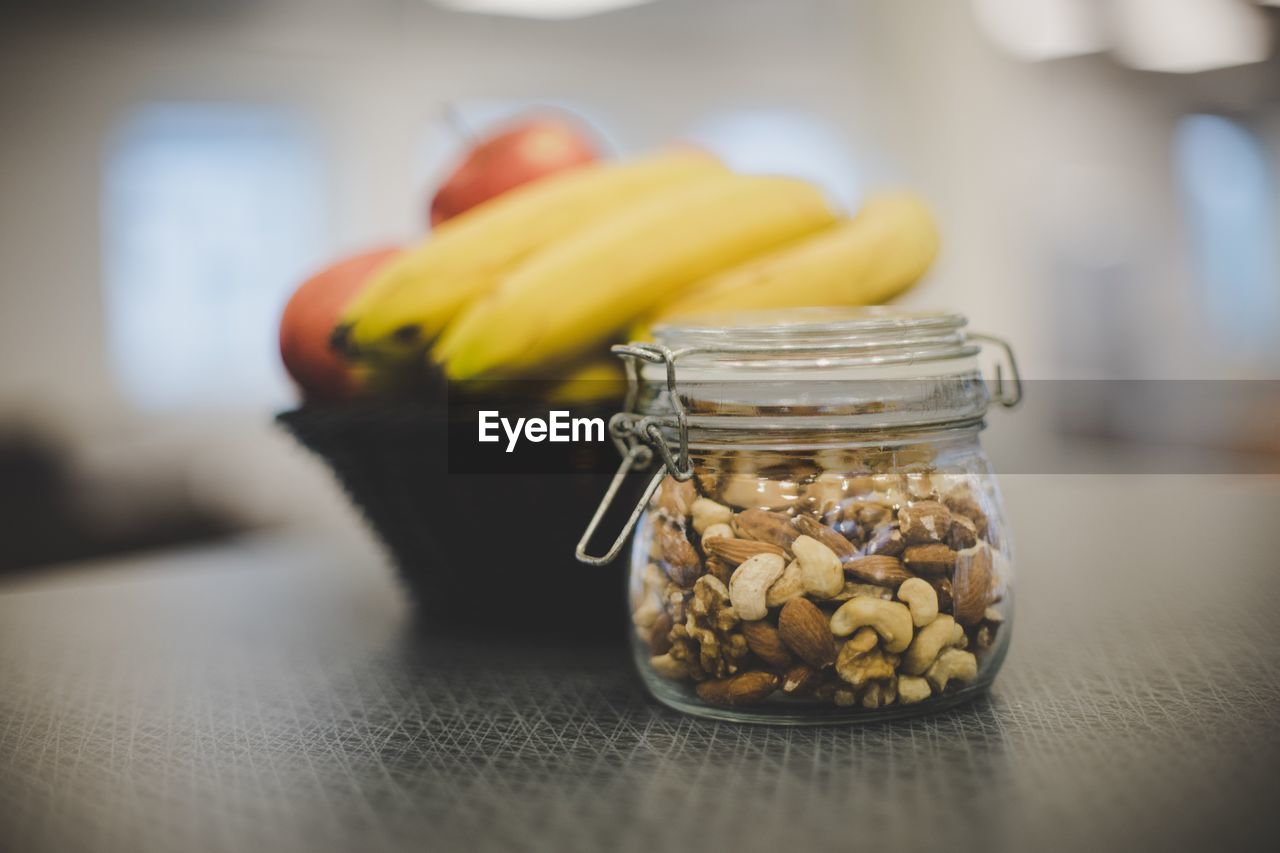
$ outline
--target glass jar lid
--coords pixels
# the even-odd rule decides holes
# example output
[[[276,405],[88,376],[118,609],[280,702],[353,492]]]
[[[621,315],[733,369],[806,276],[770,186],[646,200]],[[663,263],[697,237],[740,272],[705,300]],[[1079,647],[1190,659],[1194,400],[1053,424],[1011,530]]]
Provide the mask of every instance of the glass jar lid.
[[[703,316],[657,327],[647,354],[660,353],[661,358],[639,356],[637,411],[666,419],[662,426],[674,430],[683,418],[695,443],[724,441],[723,430],[777,436],[783,433],[847,433],[943,425],[980,424],[991,399],[976,362],[980,348],[965,337],[965,318],[957,314],[916,312],[884,307],[837,307],[742,312]]]
[[[821,372],[824,376],[844,368],[916,365],[942,361],[954,362],[976,356],[979,350],[964,334],[965,317],[954,313],[916,312],[885,306],[862,307],[796,308],[781,310],[757,310],[701,315],[654,327],[655,342],[679,355],[684,368],[788,372],[800,370]]]

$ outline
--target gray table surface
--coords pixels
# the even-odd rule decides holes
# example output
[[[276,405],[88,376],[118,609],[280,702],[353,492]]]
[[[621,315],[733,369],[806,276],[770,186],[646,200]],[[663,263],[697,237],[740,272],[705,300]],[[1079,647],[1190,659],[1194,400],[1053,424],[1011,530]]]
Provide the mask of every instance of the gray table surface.
[[[600,850],[1206,849],[1275,847],[1280,772],[1280,479],[1259,477],[1016,476],[1003,478],[1017,547],[1018,605],[1011,655],[989,698],[949,713],[890,724],[791,729],[735,726],[683,717],[648,700],[622,649],[553,647],[492,639],[480,625],[470,635],[422,636],[401,590],[371,544],[318,533],[261,536],[209,547],[76,567],[0,585],[0,850]]]

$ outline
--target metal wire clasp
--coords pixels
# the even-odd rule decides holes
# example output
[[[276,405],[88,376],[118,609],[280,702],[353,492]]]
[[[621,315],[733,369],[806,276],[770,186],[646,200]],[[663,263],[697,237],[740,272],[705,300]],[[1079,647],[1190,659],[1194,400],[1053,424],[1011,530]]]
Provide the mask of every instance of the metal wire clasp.
[[[689,453],[687,413],[676,389],[676,362],[680,356],[700,352],[730,352],[728,348],[707,346],[674,350],[655,343],[633,343],[613,346],[611,351],[625,361],[628,379],[628,390],[622,411],[614,415],[609,424],[610,435],[623,458],[601,502],[576,548],[576,559],[592,565],[604,565],[615,559],[638,521],[646,505],[666,475],[682,483],[694,475]],[[618,536],[604,556],[587,554],[587,546],[629,474],[649,467],[656,452],[664,464],[654,475]],[[1006,382],[1003,364],[996,362],[993,399],[1008,408],[1018,405],[1023,395],[1022,382],[1012,348],[1003,338],[970,332],[968,338],[997,346],[1002,349],[1010,376]],[[636,410],[641,378],[639,366],[643,363],[665,366],[667,391],[672,414],[662,417],[642,416]],[[809,352],[821,353],[830,349],[830,344],[787,347],[788,353]],[[679,446],[674,453],[662,431],[673,427],[678,431]],[[914,355],[907,355],[905,361],[914,361]]]
[[[995,365],[995,378],[994,399],[1006,408],[1012,408],[1018,405],[1023,397],[1022,380],[1012,348],[1007,340],[995,336],[971,332],[966,336],[970,339],[992,344],[1000,348],[1003,352],[1009,367],[1010,379],[1009,388],[1006,387],[1002,365],[997,361]]]
[[[579,561],[592,565],[605,565],[615,559],[638,521],[645,507],[665,477],[669,475],[678,481],[687,481],[694,475],[688,449],[688,426],[686,412],[676,392],[675,363],[679,353],[657,344],[640,343],[614,346],[611,351],[625,361],[629,386],[623,410],[612,417],[609,424],[610,435],[623,458],[601,502],[576,547],[575,554]],[[630,472],[643,470],[651,464],[655,450],[664,464],[653,476],[615,541],[604,555],[596,556],[587,553],[587,547]],[[665,365],[668,392],[679,436],[679,450],[674,454],[661,429],[670,424],[670,419],[638,415],[635,407],[640,390],[640,362]]]

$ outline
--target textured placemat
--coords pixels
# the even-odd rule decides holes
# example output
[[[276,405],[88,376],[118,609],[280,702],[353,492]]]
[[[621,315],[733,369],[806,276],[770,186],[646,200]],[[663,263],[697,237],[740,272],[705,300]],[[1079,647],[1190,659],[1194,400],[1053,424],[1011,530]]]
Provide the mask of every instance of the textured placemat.
[[[1277,836],[1275,787],[1280,756],[1279,550],[1280,484],[1263,480],[1014,477],[1004,483],[1018,536],[1019,582],[1013,651],[990,699],[937,716],[876,726],[787,729],[732,726],[686,718],[648,701],[622,649],[545,646],[488,638],[483,625],[467,636],[433,634],[418,622],[384,569],[366,550],[310,538],[263,538],[0,589],[0,850],[637,850],[1162,849],[1264,848]]]

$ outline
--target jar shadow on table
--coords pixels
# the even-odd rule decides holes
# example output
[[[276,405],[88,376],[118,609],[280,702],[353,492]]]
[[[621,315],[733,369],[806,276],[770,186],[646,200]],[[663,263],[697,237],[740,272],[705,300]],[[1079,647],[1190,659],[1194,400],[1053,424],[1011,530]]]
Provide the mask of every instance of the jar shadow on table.
[[[485,636],[483,631],[459,633],[454,626],[417,615],[406,620],[398,638],[379,665],[411,677],[422,689],[435,696],[448,696],[453,689],[466,687],[478,700],[486,698],[476,688],[491,688],[508,698],[520,688],[528,691],[525,697],[531,706],[561,698],[580,704],[584,711],[601,710],[607,723],[625,717],[644,716],[666,724],[762,732],[812,729],[817,737],[841,731],[860,731],[868,738],[882,737],[894,731],[954,729],[958,734],[981,732],[981,742],[967,745],[998,752],[1003,740],[999,719],[1004,703],[990,683],[924,715],[914,714],[917,724],[891,718],[855,723],[808,720],[801,726],[710,719],[700,721],[654,699],[633,666],[624,631],[610,642],[584,643],[556,636],[521,636],[500,632]]]
[[[788,840],[784,828],[804,822],[804,844],[814,850],[839,844],[855,818],[862,839],[925,841],[943,834],[967,839],[961,848],[1006,848],[1006,798],[1014,787],[1003,717],[1008,709],[997,691],[951,709],[891,722],[789,726],[750,725],[695,718],[667,708],[649,696],[623,645],[601,648],[558,642],[448,636],[420,624],[407,631],[367,677],[395,681],[391,696],[394,735],[354,739],[381,744],[379,761],[416,806],[403,831],[430,824],[439,839],[500,832],[516,835],[535,825],[551,839],[590,832],[592,850],[710,844],[727,849],[777,849]],[[501,816],[484,807],[482,794],[501,784]],[[571,828],[554,825],[567,814],[580,821]]]

